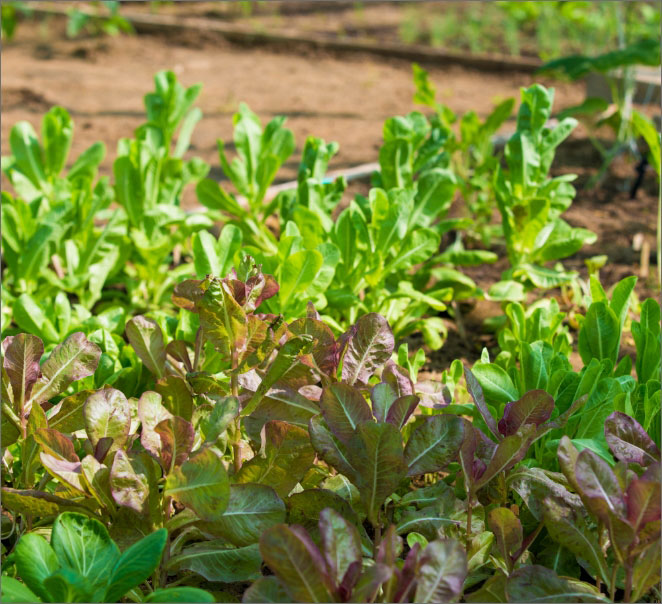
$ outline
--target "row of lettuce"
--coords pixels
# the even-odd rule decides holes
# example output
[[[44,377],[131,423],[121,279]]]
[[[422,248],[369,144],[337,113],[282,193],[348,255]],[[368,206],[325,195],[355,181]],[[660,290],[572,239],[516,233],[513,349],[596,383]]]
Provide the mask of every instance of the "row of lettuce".
[[[127,345],[141,361],[141,381],[106,382],[102,358],[113,355],[78,332],[56,346],[41,364],[45,344],[33,334],[10,336],[3,341],[2,397],[4,546],[3,598],[9,601],[211,601],[280,602],[385,601],[446,602],[463,597],[467,601],[641,601],[660,581],[660,307],[652,298],[642,303],[641,320],[630,323],[636,346],[634,378],[629,354],[616,363],[634,278],[620,282],[609,299],[597,282],[577,340],[583,367],[577,372],[568,363],[566,327],[543,307],[526,316],[520,304],[510,304],[503,339],[509,346],[493,363],[486,356],[471,369],[456,365],[438,381],[418,380],[418,363],[409,359],[382,315],[367,313],[338,338],[310,304],[305,316],[289,323],[263,309],[279,288],[253,264],[230,276],[178,283],[173,299],[198,327],[193,338],[163,330],[157,322],[140,315],[127,322]],[[471,402],[454,395],[462,373]]]
[[[198,159],[183,160],[200,113],[193,105],[200,87],[183,88],[169,72],[156,75],[156,91],[145,96],[148,122],[119,144],[113,182],[96,176],[105,149],[93,144],[63,176],[74,127],[66,111],[55,107],[43,119],[41,140],[25,122],[13,127],[10,156],[1,165],[16,194],[3,193],[2,492],[3,601],[86,601],[406,602],[631,601],[656,598],[660,575],[660,305],[654,300],[636,301],[634,276],[605,291],[595,275],[585,284],[558,263],[595,237],[560,218],[575,196],[570,177],[548,177],[555,150],[576,124],[570,117],[549,128],[553,94],[537,84],[523,91],[515,129],[500,158],[492,137],[512,113],[514,101],[502,102],[483,123],[472,111],[459,120],[438,103],[425,72],[416,68],[416,101],[434,109],[430,118],[416,112],[387,120],[372,190],[338,211],[346,182],[324,176],[337,145],[309,137],[303,148],[297,187],[269,199],[268,189],[296,146],[280,117],[265,126],[243,105],[235,118],[233,160],[219,141],[221,166],[237,195],[207,177],[209,167]],[[426,355],[397,344],[408,334],[420,331],[431,348],[442,346],[445,328],[438,312],[455,310],[458,299],[482,296],[504,301],[496,357],[485,352],[470,370],[457,361],[436,380],[418,378]],[[483,293],[457,268],[497,259],[487,248],[495,240],[506,247],[509,265],[499,282]],[[561,285],[583,292],[574,332],[553,297],[524,305],[530,290]],[[206,212],[185,213],[181,208],[182,192],[192,184]],[[459,190],[467,217],[451,219],[446,215]]]

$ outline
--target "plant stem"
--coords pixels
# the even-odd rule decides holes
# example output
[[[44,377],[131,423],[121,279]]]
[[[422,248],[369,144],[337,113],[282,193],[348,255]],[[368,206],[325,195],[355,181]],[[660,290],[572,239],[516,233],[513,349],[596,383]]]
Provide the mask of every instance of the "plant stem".
[[[25,431],[19,418],[11,408],[7,402],[3,401],[2,404],[2,410],[9,420],[17,429],[21,435],[25,438]]]
[[[631,598],[633,575],[633,571],[632,564],[628,564],[626,567],[626,579],[624,597],[623,602],[631,602]]]
[[[616,578],[618,567],[619,566],[615,564],[612,569],[611,583],[610,588],[610,598],[613,602],[615,600],[616,584]]]
[[[241,468],[241,428],[240,419],[238,416],[235,420],[235,441],[232,445],[233,455],[233,465],[235,474],[238,473]],[[237,350],[233,346],[231,364],[232,362],[232,371],[230,375],[232,396],[238,400],[239,398],[238,376],[236,371],[238,363],[237,354]]]
[[[471,534],[472,508],[472,497],[469,493],[467,500],[467,512],[466,535],[466,543],[467,549],[471,538]]]
[[[378,523],[375,527],[375,532],[373,548],[373,558],[375,558],[377,553],[378,548],[381,542],[382,526]]]

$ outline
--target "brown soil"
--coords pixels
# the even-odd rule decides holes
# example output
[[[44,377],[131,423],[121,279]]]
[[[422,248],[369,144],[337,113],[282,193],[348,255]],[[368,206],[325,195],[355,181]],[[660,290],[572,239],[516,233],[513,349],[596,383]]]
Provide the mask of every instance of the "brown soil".
[[[19,25],[15,40],[2,45],[2,152],[7,155],[10,129],[18,120],[28,120],[39,130],[41,116],[51,105],[62,105],[72,113],[76,127],[71,160],[95,141],[104,141],[108,148],[101,172],[110,175],[118,138],[131,136],[133,129],[144,121],[143,95],[153,89],[152,78],[159,69],[172,69],[184,85],[203,82],[203,89],[197,103],[205,115],[193,134],[191,153],[212,164],[211,177],[222,179],[215,141],[232,139],[232,114],[243,100],[265,121],[276,115],[286,115],[297,142],[297,151],[279,174],[279,182],[295,178],[300,151],[308,134],[339,142],[340,150],[330,166],[334,169],[375,161],[385,118],[414,110],[411,68],[409,61],[296,49],[236,46],[212,36],[130,36],[66,39],[64,19],[54,17],[46,28],[33,22]],[[635,200],[629,200],[627,189],[634,176],[634,166],[623,160],[616,161],[602,186],[590,191],[583,186],[599,165],[599,158],[580,130],[561,146],[553,172],[579,174],[577,199],[565,216],[572,225],[590,228],[598,234],[598,241],[564,264],[586,278],[585,258],[604,253],[610,258],[600,275],[607,288],[626,275],[639,273],[640,254],[632,250],[633,236],[640,232],[654,251],[658,184],[651,168]],[[448,65],[427,66],[441,101],[460,114],[472,108],[483,118],[497,100],[519,95],[519,89],[536,81],[556,87],[555,110],[560,110],[584,100],[584,84],[567,84],[519,73],[486,73]],[[502,313],[498,304],[483,301],[462,306],[468,338],[461,338],[450,320],[448,341],[441,351],[431,354],[428,369],[441,370],[457,357],[470,363],[478,357],[483,346],[494,346],[494,338],[482,329],[482,319]],[[502,261],[496,264],[466,271],[484,289],[497,280],[506,264]],[[655,295],[653,257],[649,277],[640,279],[637,290],[641,297]],[[221,10],[222,4],[211,3],[186,3],[186,12]],[[320,21],[338,19],[341,11],[331,10],[323,19],[316,13],[300,17]],[[367,190],[366,182],[353,182],[346,195]],[[198,204],[191,189],[183,199],[187,208]],[[181,3],[163,7],[163,11],[182,11]],[[131,4],[126,10],[148,10],[145,6]],[[505,124],[504,131],[512,130],[512,124]],[[395,12],[396,4],[386,9]]]

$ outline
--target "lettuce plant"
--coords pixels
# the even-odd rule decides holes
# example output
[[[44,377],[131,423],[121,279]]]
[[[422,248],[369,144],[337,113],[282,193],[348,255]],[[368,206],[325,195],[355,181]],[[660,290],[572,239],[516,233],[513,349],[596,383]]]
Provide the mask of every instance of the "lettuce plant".
[[[552,128],[547,126],[553,102],[553,91],[537,84],[522,90],[521,104],[517,116],[516,131],[506,144],[505,151],[506,169],[497,167],[494,183],[497,205],[502,218],[502,225],[510,267],[502,276],[502,281],[519,283],[519,287],[508,283],[495,284],[490,294],[512,300],[522,286],[527,290],[533,287],[552,288],[572,279],[572,275],[561,269],[545,267],[547,262],[560,260],[577,252],[583,244],[595,242],[595,235],[587,230],[569,226],[560,216],[571,204],[575,191],[570,182],[576,177],[565,175],[553,178],[548,177],[556,148],[574,129],[576,122],[573,118],[565,118]]]
[[[492,218],[496,205],[492,181],[492,177],[499,161],[499,155],[495,153],[494,139],[498,130],[510,117],[514,104],[514,98],[506,99],[497,105],[483,122],[474,111],[467,111],[459,120],[459,137],[451,127],[459,118],[447,107],[436,101],[436,89],[430,81],[427,72],[417,64],[413,64],[414,83],[416,88],[414,102],[430,107],[436,111],[436,118],[442,132],[445,160],[457,178],[459,190],[466,208],[470,222],[467,226],[468,236],[479,239],[485,246],[489,246],[494,237],[502,236],[500,225],[492,224]]]
[[[50,543],[42,536],[35,533],[27,533],[20,538],[10,558],[22,583],[10,576],[2,576],[2,601],[14,602],[115,602],[127,595],[135,597],[136,593],[140,594],[139,602],[214,602],[212,595],[197,588],[157,588],[143,595],[138,586],[148,579],[157,566],[166,545],[167,530],[161,529],[141,539],[121,553],[116,543],[111,539],[105,526],[97,520],[78,513],[66,512],[55,518],[51,533]]]

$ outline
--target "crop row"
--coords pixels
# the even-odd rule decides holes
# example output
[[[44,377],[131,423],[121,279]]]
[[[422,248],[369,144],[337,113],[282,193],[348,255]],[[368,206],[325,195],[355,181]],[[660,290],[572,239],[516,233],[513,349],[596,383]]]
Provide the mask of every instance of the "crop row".
[[[2,168],[17,195],[3,192],[2,493],[3,601],[64,601],[425,602],[638,601],[660,597],[660,305],[653,298],[637,303],[631,276],[606,292],[595,274],[585,284],[559,264],[595,235],[567,224],[560,216],[573,200],[572,178],[548,176],[556,148],[576,125],[570,117],[549,128],[553,94],[538,84],[523,91],[514,132],[498,157],[492,136],[510,116],[514,103],[506,100],[483,122],[470,111],[459,120],[438,102],[425,72],[415,67],[416,101],[434,110],[388,119],[371,192],[342,205],[344,178],[329,183],[324,174],[337,145],[310,137],[303,148],[297,188],[268,198],[269,188],[296,146],[281,117],[263,126],[245,105],[234,118],[234,159],[219,140],[220,163],[236,195],[206,177],[209,167],[198,159],[184,160],[200,111],[192,107],[200,87],[183,88],[170,73],[156,74],[156,91],[145,96],[148,121],[118,145],[113,184],[96,174],[105,151],[100,143],[85,151],[63,175],[74,127],[66,111],[55,107],[43,119],[41,141],[26,122],[14,126]],[[436,380],[418,379],[426,357],[421,349],[412,357],[402,337],[419,331],[433,349],[443,344],[444,325],[437,314],[461,298],[481,295],[504,301],[496,358],[486,351],[471,369],[456,361]],[[510,266],[488,292],[481,292],[457,267],[496,260],[494,253],[476,248],[493,240],[503,242]],[[562,286],[577,290],[584,310],[570,322],[553,297],[525,305],[531,290]],[[180,206],[184,188],[192,183],[206,212],[185,213]],[[466,217],[449,219],[447,214],[458,190],[466,206]],[[632,335],[637,354],[622,354],[623,333]],[[455,233],[455,242],[440,250],[447,233]],[[217,237],[210,232],[217,220],[224,224]]]

